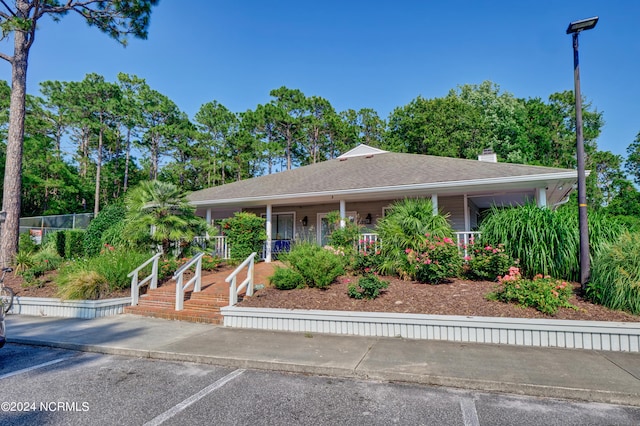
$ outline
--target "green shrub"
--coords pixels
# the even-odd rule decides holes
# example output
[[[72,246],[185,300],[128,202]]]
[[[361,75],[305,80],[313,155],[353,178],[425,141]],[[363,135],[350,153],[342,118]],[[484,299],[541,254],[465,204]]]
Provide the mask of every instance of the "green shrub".
[[[466,264],[465,275],[471,279],[476,280],[486,280],[495,281],[501,276],[506,274],[511,266],[514,266],[514,262],[504,250],[504,245],[500,244],[496,246],[485,245],[472,240],[466,248],[467,254],[465,258]]]
[[[55,240],[55,248],[58,255],[63,258],[65,257],[66,241],[66,234],[62,231],[55,231],[51,238],[54,242]]]
[[[384,260],[380,250],[378,247],[376,242],[360,242],[361,247],[353,256],[349,264],[349,267],[353,273],[361,275],[378,272],[383,261]]]
[[[64,259],[58,255],[56,251],[50,246],[46,246],[32,256],[33,261],[35,266],[39,267],[44,271],[51,271],[59,268],[59,266],[63,263]]]
[[[184,264],[189,260],[186,258],[176,258],[170,257],[168,258],[162,258],[159,260],[158,271],[158,275],[159,280],[163,280],[173,276],[174,273]]]
[[[84,246],[84,254],[87,256],[93,256],[98,254],[102,247],[102,236],[105,231],[115,225],[124,220],[126,213],[125,207],[121,203],[117,203],[106,206],[89,224],[85,232],[83,244]]]
[[[126,226],[125,221],[121,221],[116,223],[112,226],[107,229],[102,233],[101,240],[101,246],[104,246],[106,244],[118,248],[132,248],[129,241],[126,237],[125,226]]]
[[[14,263],[15,267],[14,269],[16,274],[21,274],[25,271],[33,267],[35,263],[33,259],[33,253],[28,251],[24,251],[20,250],[16,255],[14,259]]]
[[[318,246],[312,243],[298,243],[293,246],[290,252],[283,256],[283,260],[293,269],[303,277],[304,284],[310,287],[326,288],[339,276],[344,274],[344,256],[339,255],[331,251]]]
[[[150,254],[123,250],[112,249],[103,251],[99,256],[89,259],[88,264],[90,269],[98,273],[105,278],[111,290],[129,288],[131,283],[131,278],[127,277],[128,274],[150,258]],[[150,274],[151,265],[148,265],[148,271],[142,271],[146,274]]]
[[[228,238],[231,259],[235,261],[243,261],[253,252],[261,253],[263,249],[263,244],[266,239],[265,220],[252,213],[238,212],[232,217],[222,221],[222,231]]]
[[[202,270],[209,271],[215,270],[222,262],[222,261],[219,257],[213,256],[209,254],[205,254],[202,258],[201,267]]]
[[[64,258],[67,259],[72,259],[82,257],[84,254],[84,248],[83,244],[85,231],[83,230],[64,230]]]
[[[640,217],[627,215],[618,215],[613,217],[626,231],[634,233],[640,232]]]
[[[86,273],[93,272],[103,278],[109,290],[123,289],[130,287],[131,280],[127,275],[144,262],[150,258],[149,254],[122,250],[116,250],[112,247],[104,250],[97,256],[89,258],[78,259],[73,262],[67,263],[60,269],[58,277],[56,281],[59,285],[63,285],[67,280],[68,276],[78,277],[83,277]],[[152,265],[148,265],[146,269],[142,274],[150,274]]]
[[[289,268],[276,267],[273,275],[268,278],[271,285],[280,290],[288,290],[298,288],[302,288],[305,286],[304,279],[301,274],[294,270]]]
[[[501,209],[494,207],[479,227],[482,233],[481,241],[488,242],[493,245],[503,244],[506,252],[511,258],[519,260],[519,265],[524,276],[530,278],[538,274],[554,276],[576,281],[579,277],[579,229],[576,209],[565,207],[555,211],[530,204],[524,206]],[[623,227],[616,221],[595,211],[588,215],[591,253],[592,259],[604,242],[616,239]]]
[[[47,233],[48,237],[46,245],[49,246],[51,241],[55,249],[55,250],[60,257],[64,259],[70,259],[79,258],[84,256],[84,246],[85,230],[62,230],[60,231],[56,231],[52,233]]]
[[[438,236],[427,234],[424,242],[415,249],[409,248],[405,249],[406,261],[401,270],[403,277],[411,278],[423,283],[437,284],[447,279],[459,276],[461,268],[462,262],[457,246],[451,238],[447,237],[442,238]]]
[[[22,276],[26,286],[38,286],[42,284],[39,279],[48,271],[54,270],[59,267],[63,260],[50,245],[34,253],[29,253],[19,252],[16,257],[16,274]]]
[[[519,268],[515,267],[511,267],[508,274],[500,278],[500,286],[496,291],[487,295],[487,299],[508,303],[512,302],[525,307],[532,307],[545,314],[554,315],[560,307],[578,309],[572,305],[568,301],[572,294],[572,287],[568,282],[537,275],[532,279],[525,279],[520,275]]]
[[[380,266],[380,272],[386,275],[402,274],[402,270],[406,265],[406,249],[418,250],[425,241],[427,234],[442,237],[450,237],[453,231],[445,216],[439,214],[434,216],[431,200],[427,199],[407,199],[394,203],[388,211],[385,217],[378,222],[377,229],[379,236],[381,253],[383,260]]]
[[[350,256],[354,254],[356,250],[356,242],[360,232],[360,228],[357,223],[351,221],[344,217],[344,227],[340,227],[340,223],[342,220],[338,211],[333,211],[328,213],[326,217],[329,233],[327,239],[327,244],[332,247],[338,249],[346,255]]]
[[[38,250],[38,245],[34,242],[29,233],[20,233],[19,238],[19,243],[18,250],[26,253],[30,253],[34,252]]]
[[[58,278],[58,297],[64,300],[95,300],[100,298],[107,294],[109,290],[109,285],[106,278],[96,271],[83,268],[75,268],[66,272],[61,272]]]
[[[387,288],[389,283],[372,274],[370,274],[358,279],[357,287],[355,284],[350,284],[347,289],[349,297],[360,299],[374,299],[378,297],[380,293],[380,291]]]
[[[615,241],[603,247],[592,264],[591,277],[586,289],[586,296],[595,303],[603,305],[612,309],[623,310],[630,312],[635,315],[640,315],[640,234],[625,232]]]

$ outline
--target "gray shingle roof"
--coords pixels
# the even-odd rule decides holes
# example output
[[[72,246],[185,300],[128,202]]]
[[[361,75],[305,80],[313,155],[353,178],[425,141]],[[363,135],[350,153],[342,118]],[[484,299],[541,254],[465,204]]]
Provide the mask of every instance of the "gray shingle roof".
[[[290,196],[302,196],[312,193],[323,193],[347,191],[365,192],[369,189],[411,185],[450,184],[489,179],[520,180],[543,175],[557,175],[566,177],[568,172],[575,174],[575,170],[505,163],[494,163],[434,156],[387,152],[389,153],[330,160],[290,170],[193,192],[188,198],[197,204],[216,200],[251,199]]]

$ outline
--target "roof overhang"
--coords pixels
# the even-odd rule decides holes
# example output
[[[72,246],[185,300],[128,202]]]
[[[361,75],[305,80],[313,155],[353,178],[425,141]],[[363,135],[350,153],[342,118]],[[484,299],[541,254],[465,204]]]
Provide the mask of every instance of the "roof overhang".
[[[223,199],[193,201],[192,204],[198,207],[250,207],[263,206],[268,204],[279,205],[297,205],[331,203],[339,200],[352,201],[359,201],[407,198],[436,194],[444,196],[468,193],[478,193],[489,194],[493,192],[532,190],[543,188],[547,189],[547,199],[550,204],[558,203],[568,194],[577,180],[577,171],[564,171],[552,173],[481,179],[442,182],[378,187],[303,193],[270,195],[257,197],[242,197]]]

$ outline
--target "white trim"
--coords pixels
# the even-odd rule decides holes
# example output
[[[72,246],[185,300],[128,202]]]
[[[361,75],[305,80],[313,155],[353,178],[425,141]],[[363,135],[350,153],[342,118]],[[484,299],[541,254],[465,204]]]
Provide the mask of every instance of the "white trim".
[[[547,201],[546,188],[537,188],[536,193],[537,203],[538,207],[546,207],[547,205]]]
[[[267,237],[266,244],[266,248],[265,263],[271,263],[272,259],[271,247],[272,241],[272,205],[268,204],[266,207],[266,231]]]
[[[437,216],[439,212],[438,209],[438,196],[435,192],[431,195],[432,209],[433,216]]]
[[[464,220],[464,231],[470,231],[470,213],[467,194],[465,193],[463,197]]]
[[[385,337],[399,337],[411,339],[438,340],[532,346],[628,352],[640,352],[640,323],[539,319],[452,316],[370,312],[303,310],[247,308],[233,306],[220,308],[224,318],[224,327],[263,329],[285,331]]]

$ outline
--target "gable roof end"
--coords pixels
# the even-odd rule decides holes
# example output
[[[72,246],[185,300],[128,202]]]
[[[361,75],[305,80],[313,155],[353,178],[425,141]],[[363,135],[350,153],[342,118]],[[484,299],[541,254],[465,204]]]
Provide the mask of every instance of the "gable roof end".
[[[340,159],[344,159],[352,157],[365,156],[387,153],[389,151],[386,151],[376,148],[370,146],[365,144],[359,144],[359,145],[336,158]]]

